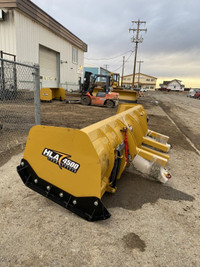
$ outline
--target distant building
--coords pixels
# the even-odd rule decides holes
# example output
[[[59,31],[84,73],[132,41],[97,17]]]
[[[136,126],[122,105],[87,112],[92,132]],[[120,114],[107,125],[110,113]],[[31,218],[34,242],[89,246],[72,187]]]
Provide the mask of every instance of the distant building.
[[[104,75],[110,75],[110,71],[104,68],[94,65],[89,64],[85,64],[83,70],[83,74],[84,76],[86,71],[89,72],[93,73],[93,75],[97,74]],[[101,78],[99,79],[97,80],[99,81],[103,81],[106,79]]]
[[[174,91],[184,91],[185,85],[182,85],[180,80],[176,79],[169,81],[164,81],[163,84],[158,85],[160,86],[160,89],[164,89]]]
[[[85,72],[90,72],[94,74],[99,74],[100,73],[99,68],[98,66],[89,64],[85,64],[83,70],[83,78],[85,76]]]
[[[87,45],[75,35],[37,6],[29,0],[0,0],[0,48],[3,52],[12,54],[16,56],[16,60],[20,62],[31,63],[35,63],[40,65],[40,81],[41,87],[56,87],[60,86],[65,87],[69,83],[78,85],[79,80],[83,78],[84,52],[87,52]]]
[[[155,90],[156,86],[156,84],[157,78],[143,73],[137,73],[135,74],[135,78],[134,87],[137,88],[151,90]],[[123,80],[121,76],[121,78],[122,86],[129,87],[131,87],[132,86],[133,76],[132,74],[129,75],[127,75],[123,76]]]

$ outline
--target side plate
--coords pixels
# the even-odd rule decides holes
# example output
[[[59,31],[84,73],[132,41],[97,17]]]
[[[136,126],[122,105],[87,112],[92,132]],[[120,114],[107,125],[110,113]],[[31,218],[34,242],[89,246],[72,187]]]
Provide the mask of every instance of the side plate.
[[[67,209],[88,221],[105,220],[111,216],[107,209],[104,206],[100,199],[96,197],[76,197],[66,192],[52,184],[51,184],[37,176],[37,175],[28,162],[24,159],[22,159],[21,164],[17,167],[17,171],[22,180],[25,185],[35,191],[51,200]]]

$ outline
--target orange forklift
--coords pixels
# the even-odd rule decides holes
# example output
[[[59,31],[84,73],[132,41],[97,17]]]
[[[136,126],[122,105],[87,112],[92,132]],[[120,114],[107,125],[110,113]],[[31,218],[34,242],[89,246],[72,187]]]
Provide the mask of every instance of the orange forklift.
[[[84,105],[90,105],[105,106],[109,108],[112,108],[118,105],[119,101],[119,94],[117,93],[112,92],[112,87],[110,87],[110,80],[111,76],[107,75],[103,75],[95,74],[95,75],[91,77],[92,73],[90,72],[85,72],[85,80],[82,86],[81,87],[81,103]],[[97,92],[96,95],[93,95],[93,89],[97,87],[96,83],[95,83],[98,78],[102,78],[106,79],[106,84],[104,87],[104,91]]]

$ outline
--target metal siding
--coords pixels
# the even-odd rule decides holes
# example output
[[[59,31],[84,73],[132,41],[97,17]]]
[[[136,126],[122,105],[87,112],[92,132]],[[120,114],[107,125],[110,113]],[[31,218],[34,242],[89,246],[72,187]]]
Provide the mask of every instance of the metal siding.
[[[15,54],[16,56],[16,36],[14,20],[14,12],[11,10],[6,13],[5,19],[4,21],[0,21],[0,50],[1,50],[8,53]]]
[[[21,62],[22,61],[35,63],[39,63],[39,45],[41,45],[49,48],[60,53],[60,60],[68,62],[60,65],[60,83],[73,82],[78,83],[79,77],[83,75],[79,71],[80,66],[83,66],[84,58],[84,52],[78,48],[78,64],[72,64],[72,45],[63,38],[62,38],[50,31],[45,27],[37,23],[21,13],[15,10],[17,38],[17,55]]]
[[[87,44],[86,44],[71,32],[58,22],[50,16],[35,4],[28,0],[0,0],[0,8],[16,8],[31,19],[33,19],[37,22],[48,28],[51,31],[64,38],[69,42],[83,50],[85,52],[87,52]]]
[[[96,74],[98,74],[98,70],[99,72],[98,68],[94,67],[84,67],[84,76],[86,71],[89,72],[93,73],[93,75]]]
[[[108,75],[111,73],[107,70],[102,68],[100,68],[100,74],[103,75]],[[106,78],[101,77],[99,80],[101,82],[106,82]]]
[[[100,74],[103,75],[110,75],[110,72],[108,70],[100,68]]]

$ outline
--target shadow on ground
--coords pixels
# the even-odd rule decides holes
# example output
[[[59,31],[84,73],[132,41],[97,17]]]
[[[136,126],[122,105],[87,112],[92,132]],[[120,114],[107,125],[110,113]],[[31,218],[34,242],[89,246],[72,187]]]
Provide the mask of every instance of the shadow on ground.
[[[129,210],[136,210],[141,208],[144,204],[151,203],[156,203],[158,199],[164,199],[174,201],[193,201],[195,198],[192,196],[178,190],[174,189],[168,185],[164,185],[160,183],[145,179],[142,175],[125,172],[124,173],[121,178],[117,184],[117,190],[115,194],[105,194],[102,200],[106,208],[120,207]]]

